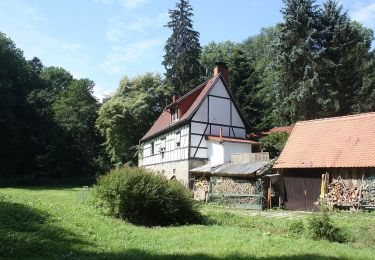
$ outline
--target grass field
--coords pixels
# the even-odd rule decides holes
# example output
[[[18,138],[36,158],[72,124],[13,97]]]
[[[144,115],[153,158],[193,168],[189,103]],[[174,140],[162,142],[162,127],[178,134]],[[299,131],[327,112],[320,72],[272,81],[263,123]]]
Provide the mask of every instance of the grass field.
[[[242,210],[228,210],[217,207],[205,207],[201,210],[208,218],[210,224],[175,227],[162,227],[148,228],[134,225],[106,216],[85,201],[85,191],[79,188],[1,188],[0,193],[0,257],[9,258],[35,257],[40,258],[103,258],[148,259],[375,259],[375,215],[371,213],[333,213],[334,220],[349,233],[350,240],[347,244],[332,243],[325,241],[313,241],[305,235],[294,237],[289,234],[289,224],[296,219],[306,220],[310,215],[305,213],[278,214],[249,212]]]

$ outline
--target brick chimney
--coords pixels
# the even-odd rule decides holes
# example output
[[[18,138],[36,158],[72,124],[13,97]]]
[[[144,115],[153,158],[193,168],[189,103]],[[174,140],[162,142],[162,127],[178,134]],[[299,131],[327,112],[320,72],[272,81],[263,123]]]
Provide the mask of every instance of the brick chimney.
[[[229,84],[229,72],[226,63],[222,62],[217,62],[215,63],[214,72],[214,76],[216,76],[220,73],[222,74],[224,81],[225,79],[226,84]]]

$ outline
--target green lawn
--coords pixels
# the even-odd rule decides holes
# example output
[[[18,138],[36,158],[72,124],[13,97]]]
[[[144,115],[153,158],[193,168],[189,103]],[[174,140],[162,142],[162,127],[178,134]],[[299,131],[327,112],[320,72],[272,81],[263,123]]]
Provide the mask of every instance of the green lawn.
[[[201,210],[215,224],[183,226],[179,227],[149,228],[137,226],[102,215],[100,211],[83,202],[84,190],[77,188],[1,188],[0,193],[0,257],[13,258],[31,257],[44,258],[90,258],[163,259],[321,259],[375,259],[375,215],[367,213],[334,213],[333,218],[349,233],[351,241],[346,244],[331,243],[326,241],[313,241],[306,236],[294,237],[288,235],[289,224],[297,218],[305,221],[309,214],[295,214],[284,216],[261,216],[242,210],[227,210],[216,207],[205,207]]]

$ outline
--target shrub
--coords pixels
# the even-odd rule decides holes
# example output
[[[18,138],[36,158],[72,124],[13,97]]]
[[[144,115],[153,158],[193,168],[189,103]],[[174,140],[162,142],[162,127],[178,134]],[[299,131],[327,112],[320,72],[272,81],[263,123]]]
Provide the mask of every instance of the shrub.
[[[289,226],[289,234],[295,236],[301,236],[303,233],[305,229],[305,228],[304,224],[302,220],[298,220],[291,222],[291,224]]]
[[[158,226],[177,225],[195,223],[201,222],[201,216],[198,210],[197,205],[193,200],[192,195],[182,184],[175,180],[168,180],[161,175],[153,173],[142,168],[132,167],[125,167],[112,170],[106,175],[99,177],[97,184],[94,188],[94,195],[100,206],[108,208],[108,213],[113,216],[125,219],[135,224],[139,224],[149,226]]]
[[[342,243],[347,241],[346,236],[342,229],[341,229],[334,224],[329,215],[329,209],[323,205],[320,209],[320,213],[313,215],[308,221],[308,229],[310,234],[312,238],[316,240],[320,240],[324,239],[333,242],[337,242]]]
[[[271,158],[275,158],[275,157],[279,156],[285,145],[289,135],[285,132],[275,132],[263,137],[259,140],[261,145],[261,148],[266,151],[269,152]]]

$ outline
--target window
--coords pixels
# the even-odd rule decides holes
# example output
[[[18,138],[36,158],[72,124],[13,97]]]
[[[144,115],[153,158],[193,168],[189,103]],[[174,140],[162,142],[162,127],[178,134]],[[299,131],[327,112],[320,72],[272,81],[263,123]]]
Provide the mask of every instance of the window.
[[[161,139],[160,147],[160,151],[163,152],[166,150],[166,138],[162,138],[164,139]]]
[[[178,109],[171,109],[171,121],[173,122],[177,120],[178,120]]]
[[[155,153],[154,148],[154,142],[151,142],[151,155],[154,155],[154,151]]]
[[[176,143],[176,147],[180,147],[181,143],[181,132],[179,131],[177,132],[176,133],[175,139]]]

